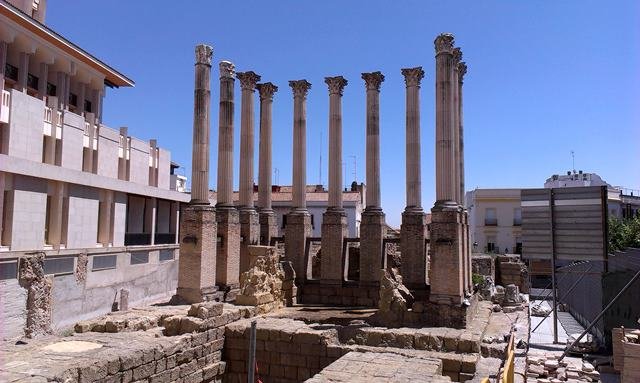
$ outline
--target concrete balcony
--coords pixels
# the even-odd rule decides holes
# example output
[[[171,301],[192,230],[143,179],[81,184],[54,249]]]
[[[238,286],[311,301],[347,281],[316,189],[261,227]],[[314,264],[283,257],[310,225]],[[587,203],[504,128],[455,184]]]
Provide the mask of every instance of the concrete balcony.
[[[2,96],[0,108],[0,123],[9,123],[9,114],[11,103],[11,94],[10,92],[6,90],[2,90]]]
[[[98,135],[97,126],[89,123],[90,122],[85,122],[84,132],[83,137],[83,146],[86,148],[90,148],[93,150],[97,150],[98,140]]]
[[[52,126],[54,125],[53,112],[52,108],[46,106],[44,110],[43,134],[47,136],[51,136],[52,132]],[[56,111],[56,117],[55,121],[56,131],[56,138],[60,139],[62,136],[62,124],[63,126],[62,111]]]

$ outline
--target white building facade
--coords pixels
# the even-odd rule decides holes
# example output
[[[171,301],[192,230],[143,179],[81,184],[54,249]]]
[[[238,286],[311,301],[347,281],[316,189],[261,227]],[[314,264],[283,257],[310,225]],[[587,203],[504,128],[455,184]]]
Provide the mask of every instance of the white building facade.
[[[0,3],[0,88],[3,94],[0,109],[0,287],[3,302],[11,293],[11,302],[17,302],[15,311],[5,310],[1,337],[18,335],[24,324],[19,303],[27,294],[17,283],[20,258],[34,252],[45,253],[45,273],[53,276],[53,326],[62,327],[74,321],[110,310],[115,296],[125,289],[132,304],[167,298],[175,290],[178,252],[179,203],[190,200],[188,195],[171,190],[170,153],[157,145],[156,140],[142,140],[129,135],[127,128],[113,129],[102,123],[102,103],[105,87],[133,86],[134,82],[43,25],[46,2],[16,1]],[[80,284],[74,276],[85,267],[86,279]],[[78,257],[87,255],[88,262],[78,261]],[[29,9],[37,6],[38,10],[30,14]],[[82,299],[88,294],[95,299]]]
[[[521,253],[522,244],[521,233],[522,214],[520,193],[521,189],[476,189],[466,193],[466,204],[469,214],[470,235],[473,252],[486,253]]]

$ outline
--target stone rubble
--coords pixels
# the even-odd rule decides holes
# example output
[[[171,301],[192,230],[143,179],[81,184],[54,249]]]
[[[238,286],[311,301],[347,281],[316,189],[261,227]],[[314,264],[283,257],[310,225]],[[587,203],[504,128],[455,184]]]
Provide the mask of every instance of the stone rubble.
[[[551,352],[543,353],[531,352],[526,356],[527,366],[526,373],[527,383],[545,383],[568,382],[578,383],[581,382],[600,382],[600,374],[592,364],[579,358],[567,357],[559,361],[561,353],[557,352]]]
[[[240,292],[236,297],[235,304],[240,305],[255,306],[258,313],[263,314],[282,308],[285,304],[285,295],[283,291],[283,283],[285,279],[285,274],[284,269],[280,263],[278,254],[275,247],[263,246],[249,246],[249,251],[251,255],[251,268],[240,275]],[[290,291],[292,287],[292,282],[291,275],[288,275],[289,281],[287,286]]]

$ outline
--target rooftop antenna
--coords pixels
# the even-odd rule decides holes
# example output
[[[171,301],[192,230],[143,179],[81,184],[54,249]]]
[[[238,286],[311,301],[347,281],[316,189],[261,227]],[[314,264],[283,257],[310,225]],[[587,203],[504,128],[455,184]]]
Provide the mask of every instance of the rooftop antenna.
[[[322,185],[322,144],[323,132],[324,131],[320,130],[320,141],[319,146],[320,144],[319,157],[319,173],[318,184],[321,185]]]
[[[572,158],[572,167],[574,175],[576,173],[575,166],[575,153],[572,149],[571,152],[570,151]]]
[[[356,183],[357,181],[357,159],[356,155],[351,155],[350,158],[353,158],[353,179]]]
[[[276,168],[274,168],[274,174],[275,184],[278,185],[279,185],[279,170],[276,166]]]

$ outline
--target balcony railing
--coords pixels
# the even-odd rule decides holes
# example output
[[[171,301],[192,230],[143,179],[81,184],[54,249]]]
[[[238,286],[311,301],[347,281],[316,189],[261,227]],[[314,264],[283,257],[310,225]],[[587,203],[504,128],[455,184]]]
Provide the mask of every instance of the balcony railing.
[[[156,245],[161,244],[175,244],[176,242],[176,234],[174,233],[156,233],[155,236],[155,240],[154,242]]]
[[[485,226],[497,226],[497,218],[485,218]]]
[[[149,245],[151,244],[151,233],[125,233],[125,246]]]
[[[10,92],[6,90],[2,90],[2,98],[0,108],[0,122],[4,123],[8,123],[9,121],[9,114],[11,103],[11,94]]]

